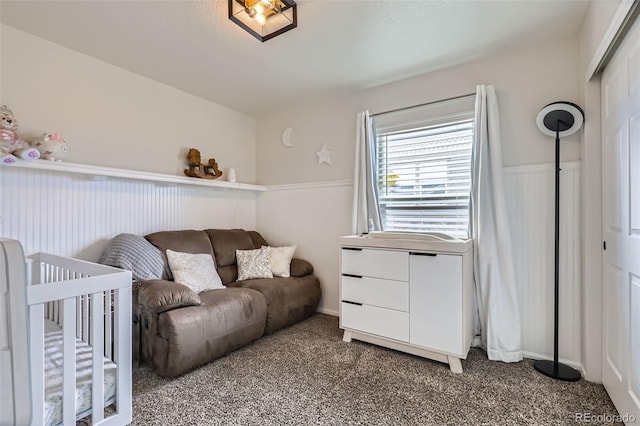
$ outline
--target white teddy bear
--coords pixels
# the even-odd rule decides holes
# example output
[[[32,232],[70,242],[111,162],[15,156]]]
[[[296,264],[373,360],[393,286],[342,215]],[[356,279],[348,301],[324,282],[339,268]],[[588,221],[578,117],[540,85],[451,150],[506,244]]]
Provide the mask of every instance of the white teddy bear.
[[[34,160],[40,158],[40,152],[34,148],[27,142],[18,138],[16,133],[17,127],[17,122],[12,112],[5,104],[0,107],[0,164],[12,164],[16,162],[18,158],[29,160]]]

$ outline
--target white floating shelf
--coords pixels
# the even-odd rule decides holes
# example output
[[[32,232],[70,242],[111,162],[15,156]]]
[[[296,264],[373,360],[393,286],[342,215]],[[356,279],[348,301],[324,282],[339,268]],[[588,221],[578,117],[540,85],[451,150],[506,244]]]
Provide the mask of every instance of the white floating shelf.
[[[266,187],[258,185],[218,180],[203,179],[140,171],[129,170],[97,166],[63,162],[56,162],[44,160],[35,160],[31,161],[19,161],[11,165],[0,166],[3,168],[20,168],[46,170],[58,172],[79,174],[91,176],[96,180],[100,180],[111,177],[138,180],[157,182],[171,185],[176,184],[202,186],[214,188],[242,190],[260,192],[265,191]]]

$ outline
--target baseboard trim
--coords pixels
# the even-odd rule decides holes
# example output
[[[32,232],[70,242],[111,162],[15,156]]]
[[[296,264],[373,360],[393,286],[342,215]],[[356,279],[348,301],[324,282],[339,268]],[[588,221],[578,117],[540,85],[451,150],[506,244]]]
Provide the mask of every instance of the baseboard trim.
[[[315,311],[324,314],[325,314],[338,317],[339,316],[339,312],[331,309],[323,308],[319,308]]]

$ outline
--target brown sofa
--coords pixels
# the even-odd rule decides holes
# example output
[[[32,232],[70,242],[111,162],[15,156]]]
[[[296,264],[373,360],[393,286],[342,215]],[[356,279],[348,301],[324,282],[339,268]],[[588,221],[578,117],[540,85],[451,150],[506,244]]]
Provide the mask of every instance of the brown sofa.
[[[236,249],[241,250],[255,249],[268,244],[258,232],[238,229],[208,229],[204,231],[189,230],[158,232],[144,237],[160,251],[166,263],[166,249],[195,254],[204,253],[213,255],[218,274],[227,288],[208,291],[197,294],[190,288],[172,281],[169,268],[165,268],[162,279],[141,281],[138,297],[138,311],[141,321],[141,356],[159,375],[171,377],[177,376],[218,358],[259,338],[305,319],[314,313],[319,303],[321,295],[319,280],[314,276],[311,264],[301,259],[293,258],[291,264],[291,277],[285,278],[278,277],[237,281]]]

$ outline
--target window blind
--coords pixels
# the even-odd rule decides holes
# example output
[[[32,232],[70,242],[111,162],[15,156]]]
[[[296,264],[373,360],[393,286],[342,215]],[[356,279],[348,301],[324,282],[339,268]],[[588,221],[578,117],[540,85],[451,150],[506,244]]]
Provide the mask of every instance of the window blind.
[[[471,160],[473,133],[473,107],[467,103],[464,111],[449,112],[448,117],[441,114],[425,115],[423,121],[415,120],[409,125],[399,120],[393,125],[377,126],[374,119],[374,128],[376,136],[377,160],[376,166],[379,201],[384,230],[419,232],[440,232],[459,237],[467,238],[469,197],[471,181]]]

